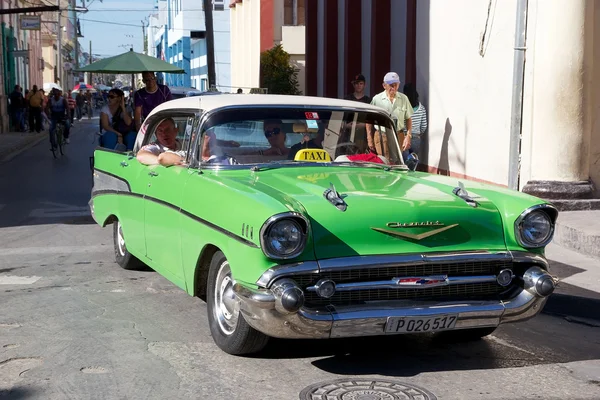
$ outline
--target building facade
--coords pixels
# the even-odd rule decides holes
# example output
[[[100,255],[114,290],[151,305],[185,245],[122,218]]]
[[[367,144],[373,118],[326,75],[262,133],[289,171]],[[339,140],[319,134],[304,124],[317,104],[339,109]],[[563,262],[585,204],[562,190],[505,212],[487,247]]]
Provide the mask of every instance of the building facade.
[[[19,85],[26,89],[35,84],[41,85],[43,81],[43,60],[41,34],[41,29],[30,29],[26,26],[21,24],[20,14],[10,14],[8,15],[0,15],[0,72],[2,76],[0,84],[0,132],[7,132],[10,128],[7,108],[8,102],[7,97],[13,90],[15,85]],[[25,7],[48,5],[41,0],[24,1],[18,0],[0,0],[0,9],[11,9]]]
[[[208,90],[208,81],[205,19],[201,1],[191,0],[160,0],[155,3],[155,11],[149,18],[149,35],[152,45],[149,50],[150,55],[164,60],[185,70],[186,74],[159,74],[159,79],[168,86],[177,87],[194,87],[201,90]],[[213,5],[213,15],[216,87],[221,91],[230,91],[231,82],[229,42],[229,9],[223,6],[223,0],[214,0]]]
[[[260,87],[260,54],[279,44],[290,54],[290,62],[298,71],[299,90],[303,93],[305,92],[305,33],[304,19],[305,15],[305,0],[230,0],[229,6],[231,10],[231,63],[232,85],[234,89],[241,88],[246,94],[250,89]]]
[[[600,57],[600,0],[515,0],[489,3],[476,0],[439,1],[415,0],[306,0],[306,43],[315,43],[307,48],[306,91],[309,95],[340,97],[352,90],[349,80],[358,72],[366,76],[369,95],[380,93],[383,75],[390,70],[398,72],[403,82],[415,83],[422,102],[428,110],[429,126],[422,160],[429,171],[462,179],[474,179],[518,189],[547,198],[588,197],[600,195]]]

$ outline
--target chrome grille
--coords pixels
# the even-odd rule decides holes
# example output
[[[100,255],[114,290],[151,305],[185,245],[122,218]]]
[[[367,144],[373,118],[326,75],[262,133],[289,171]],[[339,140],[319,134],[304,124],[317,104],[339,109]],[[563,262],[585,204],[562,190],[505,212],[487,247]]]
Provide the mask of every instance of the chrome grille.
[[[330,298],[321,298],[314,292],[305,292],[305,304],[308,308],[312,307],[330,305],[339,305],[337,306],[357,304],[369,301],[402,300],[423,300],[432,299],[441,300],[446,299],[450,300],[455,299],[467,299],[476,297],[479,299],[485,299],[498,296],[502,292],[507,289],[495,283],[481,283],[479,284],[468,284],[419,289],[373,289],[369,290],[337,292]]]
[[[451,300],[473,298],[485,298],[496,297],[508,289],[495,283],[474,283],[427,288],[413,289],[378,289],[338,292],[332,297],[328,299],[319,297],[315,292],[309,292],[304,289],[311,286],[321,279],[331,279],[337,284],[341,283],[364,282],[382,280],[389,280],[396,277],[441,275],[456,276],[485,275],[496,275],[500,270],[513,267],[512,260],[480,260],[452,263],[429,263],[417,265],[405,265],[351,269],[345,269],[337,271],[328,271],[320,273],[291,276],[305,292],[305,306],[310,307],[329,305],[343,305],[358,304],[369,301],[418,299],[423,300],[433,298],[437,300],[447,299]]]

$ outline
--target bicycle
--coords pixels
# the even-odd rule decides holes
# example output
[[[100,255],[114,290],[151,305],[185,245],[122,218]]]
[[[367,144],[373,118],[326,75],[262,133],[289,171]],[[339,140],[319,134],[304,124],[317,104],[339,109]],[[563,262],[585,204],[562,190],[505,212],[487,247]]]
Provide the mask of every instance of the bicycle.
[[[57,147],[52,146],[52,150],[54,158],[58,158],[57,155],[57,150],[59,150],[62,157],[63,154],[64,156],[64,147],[65,143],[64,136],[64,121],[57,121],[54,134],[55,134]]]

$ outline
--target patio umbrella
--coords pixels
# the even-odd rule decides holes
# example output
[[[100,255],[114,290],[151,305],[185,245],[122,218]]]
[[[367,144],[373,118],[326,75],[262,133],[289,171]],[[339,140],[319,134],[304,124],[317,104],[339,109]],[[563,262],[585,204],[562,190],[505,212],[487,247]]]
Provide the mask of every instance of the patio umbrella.
[[[80,83],[80,84],[75,85],[72,90],[73,91],[77,92],[78,91],[87,91],[85,90],[95,91],[94,87],[90,85],[84,83]]]
[[[74,71],[84,72],[101,73],[130,73],[155,72],[180,73],[186,73],[183,69],[168,63],[160,59],[136,52],[131,49],[128,52],[112,57],[100,60]]]

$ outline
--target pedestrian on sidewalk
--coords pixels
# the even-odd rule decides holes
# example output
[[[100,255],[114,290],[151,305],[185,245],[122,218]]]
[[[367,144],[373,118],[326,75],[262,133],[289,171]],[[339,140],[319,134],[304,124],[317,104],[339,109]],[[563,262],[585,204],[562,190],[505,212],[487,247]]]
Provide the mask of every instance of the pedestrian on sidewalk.
[[[408,150],[411,144],[413,108],[407,96],[399,92],[400,80],[398,74],[394,72],[388,72],[384,77],[382,84],[384,91],[374,96],[370,104],[386,110],[394,122],[400,148],[405,161],[408,156]],[[376,153],[382,155],[381,151],[388,151],[387,143],[381,143],[382,148],[378,149],[379,145],[375,140],[381,136],[385,139],[386,135],[378,135],[377,131],[373,131],[373,125],[367,123],[367,139],[369,148],[373,151],[380,151]]]
[[[83,95],[80,91],[78,91],[75,99],[76,105],[76,109],[75,107],[77,118],[77,120],[80,121],[82,117],[82,112],[83,108],[85,105],[85,99]]]
[[[422,103],[419,100],[419,95],[414,84],[410,83],[404,84],[403,92],[408,98],[411,104],[413,110],[413,114],[411,118],[412,126],[412,135],[410,148],[408,151],[409,154],[416,153],[419,158],[421,157],[421,146],[422,140],[428,127],[426,110]]]
[[[72,91],[69,89],[67,89],[65,96],[68,105],[70,118],[71,125],[73,124],[74,120],[76,104],[75,98],[74,100],[72,96]]]
[[[28,100],[29,104],[29,124],[30,132],[33,133],[34,131],[38,133],[42,130],[42,109],[44,98],[43,91],[37,89],[39,88],[35,84],[30,92]]]
[[[22,117],[24,105],[24,98],[21,92],[22,88],[18,85],[15,85],[13,92],[9,95],[10,103],[10,109],[9,109],[12,122],[13,128],[17,133],[23,131],[22,121]]]
[[[85,96],[85,101],[87,101],[87,106],[86,104],[87,111],[88,120],[92,118],[93,109],[92,104],[92,95],[90,91],[88,90],[87,89]]]
[[[41,111],[42,119],[42,130],[45,130],[48,126],[48,130],[51,125],[51,121],[49,117],[49,113],[47,111],[49,98],[48,97],[43,89],[40,89],[40,93],[41,92],[43,97],[42,106],[42,113]],[[50,95],[52,95],[52,91],[51,90]]]
[[[369,96],[364,93],[364,90],[366,85],[366,81],[364,75],[358,73],[351,82],[354,88],[354,92],[349,94],[344,98],[347,100],[352,100],[362,102],[370,105],[371,99]]]
[[[154,72],[143,72],[142,77],[145,87],[134,93],[134,105],[135,109],[134,114],[135,127],[136,131],[139,131],[143,121],[155,107],[167,101],[172,100],[172,95],[169,89],[166,85],[158,84],[156,81],[156,77]]]

